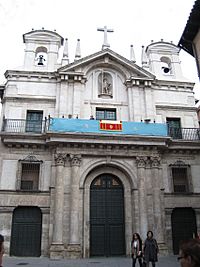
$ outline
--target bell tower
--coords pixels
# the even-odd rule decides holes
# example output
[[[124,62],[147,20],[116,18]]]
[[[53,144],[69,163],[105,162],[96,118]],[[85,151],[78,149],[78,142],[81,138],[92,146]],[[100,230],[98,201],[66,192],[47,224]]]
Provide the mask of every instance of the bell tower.
[[[149,60],[149,70],[153,73],[155,74],[158,79],[171,80],[175,79],[176,80],[185,80],[182,73],[181,67],[181,63],[179,57],[179,53],[180,49],[175,45],[172,43],[164,42],[161,38],[160,42],[152,42],[146,49],[146,53]]]
[[[58,55],[60,47],[63,45],[64,38],[55,32],[47,30],[41,29],[43,30],[33,30],[23,35],[23,41],[25,44],[24,67],[25,69],[38,70],[47,70],[52,71],[56,69],[56,65],[58,64]]]

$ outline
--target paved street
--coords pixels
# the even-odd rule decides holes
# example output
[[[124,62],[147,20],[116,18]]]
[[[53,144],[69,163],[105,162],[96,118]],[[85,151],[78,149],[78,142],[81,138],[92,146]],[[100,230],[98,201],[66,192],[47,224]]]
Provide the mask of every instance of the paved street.
[[[9,257],[4,257],[3,266],[6,267],[20,266],[35,267],[89,267],[112,267],[110,266],[117,267],[131,267],[131,260],[132,259],[123,257],[115,258],[91,258],[87,259],[69,260],[51,260],[48,258],[43,257],[39,258],[29,258]],[[177,257],[175,256],[167,256],[165,257],[160,257],[158,262],[156,266],[159,267],[177,267],[181,265],[177,262]],[[136,267],[139,267],[138,262]]]

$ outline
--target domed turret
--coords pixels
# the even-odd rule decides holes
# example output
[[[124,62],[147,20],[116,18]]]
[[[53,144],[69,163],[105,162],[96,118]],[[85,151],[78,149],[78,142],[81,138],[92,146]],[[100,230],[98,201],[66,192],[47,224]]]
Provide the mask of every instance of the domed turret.
[[[24,68],[29,69],[36,69],[40,68],[40,70],[48,70],[52,71],[56,69],[56,65],[58,60],[58,55],[59,49],[63,44],[63,37],[62,37],[54,31],[50,31],[42,29],[43,30],[33,30],[23,35],[23,40],[26,46],[25,48],[24,67]]]
[[[172,43],[164,42],[161,38],[161,42],[152,42],[146,49],[146,53],[149,60],[149,70],[153,73],[155,74],[158,79],[170,79],[183,80],[184,78],[182,74],[181,65],[181,63],[179,57],[179,53],[180,49],[175,45]]]

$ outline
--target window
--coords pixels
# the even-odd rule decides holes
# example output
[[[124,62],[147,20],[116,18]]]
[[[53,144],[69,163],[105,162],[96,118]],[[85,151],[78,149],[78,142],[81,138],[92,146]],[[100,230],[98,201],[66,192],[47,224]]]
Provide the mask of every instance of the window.
[[[42,168],[41,168],[43,161],[38,159],[31,153],[23,159],[19,159],[18,163],[18,167],[16,183],[16,189],[19,190],[23,190],[38,191],[40,183],[39,182],[40,177]]]
[[[96,119],[99,120],[116,120],[116,109],[108,109],[96,108]]]
[[[180,118],[166,118],[166,120],[168,127],[168,133],[172,138],[177,139],[182,139],[181,123]]]
[[[21,185],[20,189],[23,190],[38,190],[39,179],[40,165],[39,163],[22,163],[21,178]]]
[[[175,193],[184,193],[189,192],[188,178],[187,167],[172,167],[172,171],[173,187]]]
[[[26,126],[26,132],[30,132],[41,133],[42,131],[43,114],[43,111],[27,111]]]

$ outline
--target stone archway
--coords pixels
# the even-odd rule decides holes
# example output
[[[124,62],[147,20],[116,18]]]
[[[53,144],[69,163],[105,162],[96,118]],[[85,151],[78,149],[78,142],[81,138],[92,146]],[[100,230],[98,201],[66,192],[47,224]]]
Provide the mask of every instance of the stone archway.
[[[138,196],[137,195],[137,190],[133,190],[132,186],[134,182],[133,181],[131,185],[131,176],[129,177],[126,171],[119,169],[117,165],[111,164],[104,164],[99,164],[89,171],[85,176],[84,182],[81,186],[83,190],[83,234],[82,238],[83,242],[83,257],[90,257],[90,207],[90,188],[94,179],[101,175],[107,174],[112,175],[120,178],[123,187],[124,199],[124,225],[125,246],[125,250],[124,254],[129,255],[130,251],[130,245],[133,228],[137,230],[139,222],[138,221],[138,216],[134,216],[134,213],[138,215],[138,205],[136,205],[135,200],[133,203],[132,198],[137,201]],[[132,217],[135,217],[134,225],[133,227]],[[134,174],[132,174],[132,177],[134,177]],[[136,196],[132,196],[133,193]]]

